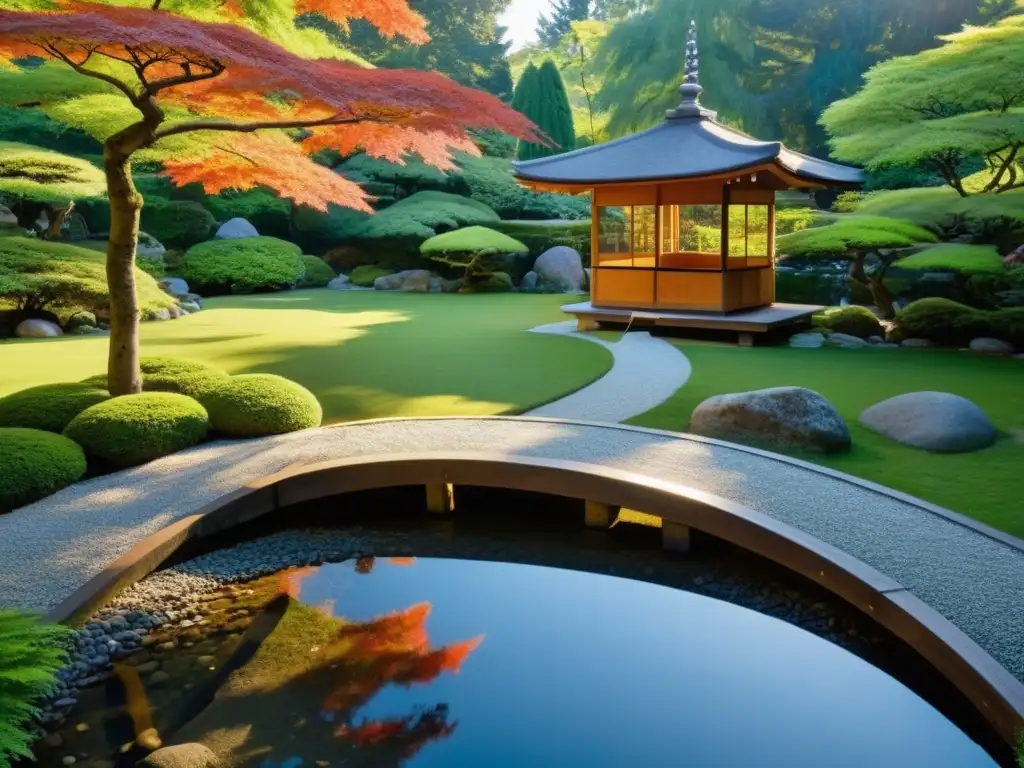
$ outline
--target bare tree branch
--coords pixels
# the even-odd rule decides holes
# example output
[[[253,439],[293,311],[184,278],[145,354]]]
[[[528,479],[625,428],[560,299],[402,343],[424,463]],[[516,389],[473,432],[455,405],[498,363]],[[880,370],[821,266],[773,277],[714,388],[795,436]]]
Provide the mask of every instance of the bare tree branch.
[[[272,129],[310,128],[337,125],[346,125],[374,121],[372,117],[357,117],[341,118],[337,115],[329,118],[318,120],[295,120],[240,122],[217,120],[205,120],[187,121],[169,125],[156,131],[153,137],[153,141],[182,133],[207,130],[212,131],[249,132]]]

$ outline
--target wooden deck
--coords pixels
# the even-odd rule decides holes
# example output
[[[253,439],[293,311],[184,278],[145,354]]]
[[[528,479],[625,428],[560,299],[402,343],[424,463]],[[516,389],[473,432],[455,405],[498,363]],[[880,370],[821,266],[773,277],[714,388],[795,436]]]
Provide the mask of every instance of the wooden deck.
[[[579,330],[595,330],[603,324],[616,325],[650,325],[685,329],[718,330],[738,333],[738,343],[743,346],[753,346],[756,335],[767,335],[779,329],[786,328],[793,330],[810,327],[812,314],[824,310],[824,306],[796,304],[775,303],[765,307],[728,313],[686,312],[663,310],[640,310],[594,307],[590,301],[561,306],[562,311],[577,317]]]

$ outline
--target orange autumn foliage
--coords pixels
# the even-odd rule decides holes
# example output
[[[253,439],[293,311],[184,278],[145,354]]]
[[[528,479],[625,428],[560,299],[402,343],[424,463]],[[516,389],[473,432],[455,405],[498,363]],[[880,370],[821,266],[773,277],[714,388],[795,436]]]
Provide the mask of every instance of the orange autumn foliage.
[[[349,21],[357,19],[369,22],[385,37],[403,36],[413,43],[421,44],[430,41],[426,29],[426,21],[421,15],[410,9],[405,0],[298,0],[297,11],[305,13],[318,13],[347,29]]]

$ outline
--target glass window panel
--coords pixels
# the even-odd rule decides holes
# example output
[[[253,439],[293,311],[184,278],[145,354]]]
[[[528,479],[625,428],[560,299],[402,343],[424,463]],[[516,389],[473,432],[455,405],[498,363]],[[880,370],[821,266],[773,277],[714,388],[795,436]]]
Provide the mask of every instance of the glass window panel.
[[[678,207],[679,214],[678,229],[678,248],[680,252],[691,252],[721,254],[722,207],[718,205],[687,205]]]
[[[634,206],[632,210],[633,230],[633,260],[634,266],[646,266],[653,267],[656,244],[656,208],[652,206]]]
[[[747,256],[763,259],[769,257],[769,205],[749,205],[747,209]]]
[[[747,221],[747,205],[730,205],[729,210],[729,226],[728,249],[730,258],[744,258],[747,254],[746,233]]]
[[[598,222],[599,236],[598,261],[601,266],[632,266],[631,249],[632,207],[607,207],[603,206],[598,208]]]

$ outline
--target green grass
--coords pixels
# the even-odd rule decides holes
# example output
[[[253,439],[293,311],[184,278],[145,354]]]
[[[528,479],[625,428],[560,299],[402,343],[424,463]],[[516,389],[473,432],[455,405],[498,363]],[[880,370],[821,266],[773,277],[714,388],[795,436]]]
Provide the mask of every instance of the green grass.
[[[478,415],[518,412],[554,399],[589,383],[607,371],[613,361],[608,350],[578,340],[525,332],[528,328],[566,318],[559,310],[565,296],[516,294],[500,295],[408,294],[317,289],[273,294],[225,297],[208,301],[202,312],[173,321],[142,324],[142,355],[183,358],[213,364],[231,373],[271,373],[291,378],[312,391],[324,406],[324,423],[393,416]],[[11,340],[0,343],[0,396],[34,385],[78,380],[105,370],[107,338],[66,337],[47,340]]]
[[[667,402],[631,420],[630,424],[685,432],[693,409],[704,399],[719,394],[779,386],[802,386],[818,391],[833,403],[850,426],[854,446],[849,454],[834,456],[804,456],[800,458],[891,487],[969,516],[1017,536],[1024,537],[1024,518],[1021,514],[1024,480],[1024,366],[1019,360],[989,358],[948,350],[807,350],[784,347],[744,348],[677,342],[693,365],[692,379]],[[925,390],[947,391],[968,398],[985,410],[1002,434],[994,447],[969,454],[932,454],[902,446],[860,427],[857,417],[867,406],[902,393]]]
[[[1006,268],[994,245],[974,245],[955,243],[942,243],[923,250],[898,261],[897,266],[907,269],[955,271],[967,274],[984,273],[1001,273]]]

